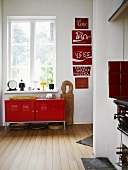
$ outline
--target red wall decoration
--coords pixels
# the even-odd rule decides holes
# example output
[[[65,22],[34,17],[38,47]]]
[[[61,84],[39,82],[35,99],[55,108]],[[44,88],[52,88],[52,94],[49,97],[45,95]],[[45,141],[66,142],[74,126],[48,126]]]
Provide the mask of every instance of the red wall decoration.
[[[92,46],[72,46],[72,51],[73,65],[91,65],[92,63],[92,57],[91,59],[92,55]]]
[[[88,77],[84,77],[86,78],[75,78],[75,89],[79,89],[88,88]]]
[[[88,18],[75,18],[75,29],[88,29]]]
[[[92,46],[89,44],[92,44],[92,39],[91,30],[88,30],[89,25],[88,21],[90,20],[87,18],[75,18],[75,29],[77,30],[72,30],[72,58],[73,72],[73,76],[78,76],[80,77],[75,77],[75,89],[84,89],[88,88],[88,77],[84,77],[86,76],[90,76],[91,67],[92,63]]]
[[[90,66],[86,67],[87,66],[75,66],[77,67],[73,67],[73,75],[76,76],[90,76],[90,72],[91,68]]]
[[[91,44],[91,31],[89,30],[72,30],[72,44]]]

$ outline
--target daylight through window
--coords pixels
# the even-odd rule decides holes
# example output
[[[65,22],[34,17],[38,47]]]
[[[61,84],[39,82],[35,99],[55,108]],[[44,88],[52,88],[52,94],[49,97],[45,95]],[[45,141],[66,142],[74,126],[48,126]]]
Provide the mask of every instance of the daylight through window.
[[[20,19],[16,19],[13,18],[9,19],[9,69],[8,78],[16,80],[18,83],[22,78],[23,80],[27,86],[31,86],[34,80],[35,81],[42,82],[40,81],[46,82],[48,87],[49,79],[52,77],[54,80],[54,84],[55,82],[56,76],[55,78],[56,67],[55,69],[56,63],[55,64],[56,58],[56,51],[55,22],[55,18],[53,19]]]

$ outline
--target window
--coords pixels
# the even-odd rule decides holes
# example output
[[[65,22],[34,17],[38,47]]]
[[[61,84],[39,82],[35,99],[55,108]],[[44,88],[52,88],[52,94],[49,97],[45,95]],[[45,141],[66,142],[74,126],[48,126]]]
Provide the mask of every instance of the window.
[[[46,82],[48,87],[49,78],[50,80],[51,76],[54,80],[54,84],[55,83],[56,75],[56,67],[55,69],[56,63],[55,65],[56,59],[56,46],[55,25],[55,17],[51,18],[16,18],[10,17],[8,21],[9,21],[9,55],[8,53],[9,61],[9,65],[8,78],[16,80],[19,83],[21,79],[25,82],[26,86],[31,86],[33,81]]]

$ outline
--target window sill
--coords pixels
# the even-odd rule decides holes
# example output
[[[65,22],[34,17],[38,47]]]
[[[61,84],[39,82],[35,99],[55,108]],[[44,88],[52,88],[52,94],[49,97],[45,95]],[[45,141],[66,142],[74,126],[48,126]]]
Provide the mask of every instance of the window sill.
[[[26,94],[31,93],[29,94],[38,93],[56,93],[60,91],[58,90],[39,90],[35,91],[37,90],[25,91],[20,91],[16,90],[18,91],[3,91],[4,94]]]

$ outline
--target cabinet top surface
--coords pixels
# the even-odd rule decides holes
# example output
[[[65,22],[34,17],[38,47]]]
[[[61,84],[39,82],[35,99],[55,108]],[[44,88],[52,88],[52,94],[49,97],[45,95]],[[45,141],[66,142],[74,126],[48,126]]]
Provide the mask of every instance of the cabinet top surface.
[[[21,100],[15,100],[17,99],[14,100],[10,99],[4,100],[7,101],[62,101],[66,99],[62,98],[54,98],[48,99],[44,98],[46,99],[21,99],[23,100],[19,99]]]

